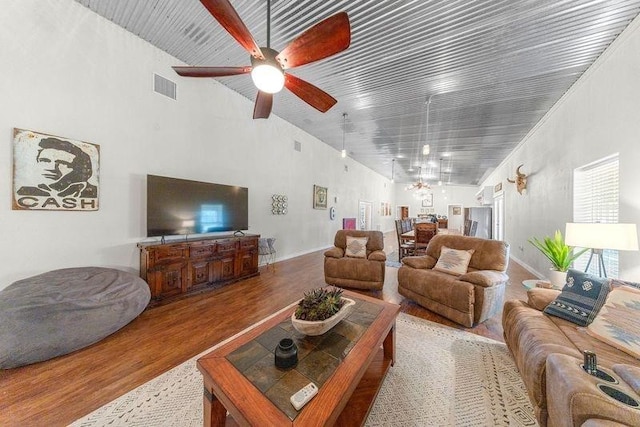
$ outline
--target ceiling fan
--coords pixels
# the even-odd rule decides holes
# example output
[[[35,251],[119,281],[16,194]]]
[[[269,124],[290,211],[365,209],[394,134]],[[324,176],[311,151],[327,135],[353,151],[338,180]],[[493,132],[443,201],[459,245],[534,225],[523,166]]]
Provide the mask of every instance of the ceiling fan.
[[[338,101],[317,87],[284,71],[290,69],[323,59],[345,50],[350,44],[350,23],[346,12],[340,12],[312,26],[296,38],[280,53],[270,47],[270,0],[267,0],[267,47],[259,47],[249,31],[231,4],[229,0],[200,0],[213,17],[251,54],[251,65],[231,67],[195,66],[176,66],[172,67],[179,75],[189,77],[223,77],[250,73],[258,91],[254,108],[253,119],[268,118],[272,109],[273,93],[277,93],[284,86],[305,102],[324,113]]]

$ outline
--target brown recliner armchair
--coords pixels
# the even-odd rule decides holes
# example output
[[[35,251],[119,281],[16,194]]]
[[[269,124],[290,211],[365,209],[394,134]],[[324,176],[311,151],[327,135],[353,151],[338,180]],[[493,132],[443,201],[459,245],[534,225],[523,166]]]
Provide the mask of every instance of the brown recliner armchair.
[[[379,231],[339,230],[336,234],[334,241],[334,247],[324,253],[324,265],[325,283],[335,286],[370,290],[381,290],[384,284],[386,255],[384,251],[384,244],[383,233]],[[366,254],[362,259],[345,255],[347,246],[347,236],[360,238],[367,237]]]
[[[469,327],[482,322],[498,313],[504,302],[505,287],[508,280],[506,273],[509,254],[509,246],[506,242],[456,235],[441,234],[434,237],[429,243],[424,256],[405,257],[401,260],[403,264],[398,271],[398,289],[399,293],[426,308],[462,325]],[[434,270],[443,246],[459,250],[474,249],[466,273],[459,275]]]

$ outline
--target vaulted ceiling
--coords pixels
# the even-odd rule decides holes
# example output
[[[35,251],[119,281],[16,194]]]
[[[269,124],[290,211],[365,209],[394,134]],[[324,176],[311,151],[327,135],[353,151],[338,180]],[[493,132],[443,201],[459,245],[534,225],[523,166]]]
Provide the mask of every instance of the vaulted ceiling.
[[[345,144],[349,157],[391,179],[393,158],[395,182],[416,182],[420,166],[426,182],[442,179],[453,184],[475,185],[504,159],[543,116],[640,12],[640,1],[490,0],[271,0],[271,47],[279,51],[303,31],[319,21],[341,11],[347,11],[351,25],[351,45],[347,50],[330,58],[291,70],[291,74],[311,82],[337,99],[338,103],[326,113],[320,113],[286,90],[274,95],[273,113],[315,136],[339,151]],[[75,0],[189,65],[250,66],[249,56],[197,0]],[[267,46],[267,0],[230,0],[259,46]],[[257,91],[248,74],[217,79],[223,84],[253,101]],[[427,143],[431,152],[424,156],[422,148]],[[179,83],[183,76],[167,76]]]

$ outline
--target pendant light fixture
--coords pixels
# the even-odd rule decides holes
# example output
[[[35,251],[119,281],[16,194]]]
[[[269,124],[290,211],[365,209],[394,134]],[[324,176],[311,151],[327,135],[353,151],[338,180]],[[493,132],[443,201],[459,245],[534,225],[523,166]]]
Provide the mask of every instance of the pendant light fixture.
[[[417,190],[414,195],[419,198],[425,198],[431,188],[428,183],[423,182],[422,177],[422,165],[419,165],[418,181],[404,189],[409,190]],[[423,156],[427,156],[430,152],[430,146],[426,142],[428,141],[428,137],[429,117],[431,100],[433,95],[430,95],[426,103],[427,104],[426,119],[426,125],[425,144],[423,145],[422,152]]]
[[[426,121],[425,136],[425,143],[423,146],[422,152],[423,156],[428,156],[430,152],[430,145],[426,142],[428,141],[429,123],[430,106],[432,97],[434,95],[430,95],[427,101]]]
[[[391,183],[394,183],[394,175],[395,163],[395,159],[392,159],[392,164],[391,179]]]
[[[422,170],[422,166],[419,167],[418,176],[418,181],[411,185],[406,187],[406,190],[428,190],[431,188],[428,183],[423,182],[421,170]]]
[[[341,156],[342,158],[346,158],[345,138],[346,136],[346,126],[347,112],[343,113],[343,136],[342,147]]]

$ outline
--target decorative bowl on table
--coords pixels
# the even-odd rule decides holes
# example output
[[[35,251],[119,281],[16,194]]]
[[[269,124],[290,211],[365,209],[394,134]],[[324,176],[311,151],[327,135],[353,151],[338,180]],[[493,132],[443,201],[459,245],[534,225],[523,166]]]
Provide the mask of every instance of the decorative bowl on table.
[[[354,300],[342,297],[342,290],[338,288],[329,289],[319,288],[304,294],[306,296],[300,301],[297,308],[291,316],[291,320],[292,324],[297,331],[306,335],[313,336],[324,334],[343,319],[350,314],[355,304]]]
[[[355,301],[347,298],[343,298],[344,304],[340,310],[336,314],[322,321],[309,321],[297,319],[294,312],[291,317],[292,324],[297,331],[306,335],[311,336],[321,335],[325,333],[350,314],[355,303]]]

